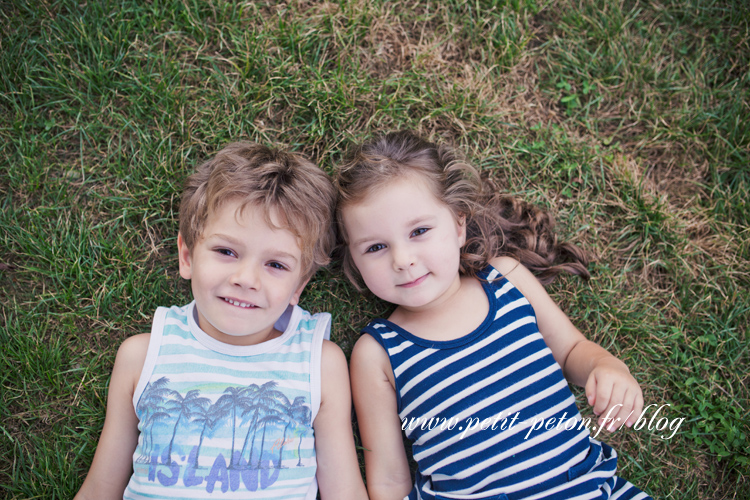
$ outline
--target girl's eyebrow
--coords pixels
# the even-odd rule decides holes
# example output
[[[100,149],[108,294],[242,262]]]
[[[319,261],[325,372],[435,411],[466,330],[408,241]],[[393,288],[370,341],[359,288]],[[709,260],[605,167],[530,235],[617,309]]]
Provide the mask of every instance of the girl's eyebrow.
[[[417,225],[421,223],[429,221],[430,219],[434,219],[434,216],[427,214],[429,215],[422,215],[414,218],[406,222],[406,226],[410,226]]]
[[[417,225],[421,223],[428,222],[435,217],[429,214],[427,215],[421,215],[407,221],[404,225],[407,227]],[[373,241],[377,239],[376,237],[366,236],[350,243],[351,246],[357,246],[361,244],[369,241]]]
[[[366,236],[350,243],[351,246],[358,246],[363,243],[377,239],[375,238],[370,236]]]

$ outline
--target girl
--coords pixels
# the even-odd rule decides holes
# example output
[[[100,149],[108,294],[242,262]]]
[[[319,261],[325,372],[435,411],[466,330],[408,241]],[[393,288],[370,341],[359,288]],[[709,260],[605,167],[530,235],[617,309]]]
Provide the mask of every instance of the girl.
[[[542,287],[563,270],[588,277],[584,253],[571,244],[557,244],[549,216],[516,200],[486,195],[476,171],[445,146],[439,147],[406,131],[379,137],[359,147],[337,173],[339,200],[337,211],[344,271],[355,284],[361,279],[373,294],[397,306],[388,319],[373,319],[353,349],[350,371],[356,412],[365,453],[367,486],[371,499],[489,499],[650,498],[616,475],[616,452],[590,436],[588,420],[583,422],[565,378],[583,387],[598,419],[592,430],[616,428],[636,422],[644,405],[641,389],[624,364],[595,343],[586,340]],[[400,431],[406,431],[418,469],[412,482]]]

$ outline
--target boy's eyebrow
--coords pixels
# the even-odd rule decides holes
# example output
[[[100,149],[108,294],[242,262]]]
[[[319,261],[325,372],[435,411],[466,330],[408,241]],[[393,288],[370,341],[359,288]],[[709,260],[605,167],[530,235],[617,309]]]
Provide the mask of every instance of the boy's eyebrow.
[[[217,238],[221,239],[238,246],[243,246],[243,243],[238,239],[230,235],[223,234],[219,233],[214,233],[207,238]],[[280,249],[275,249],[274,254],[279,256],[288,258],[297,263],[298,259],[295,255]]]

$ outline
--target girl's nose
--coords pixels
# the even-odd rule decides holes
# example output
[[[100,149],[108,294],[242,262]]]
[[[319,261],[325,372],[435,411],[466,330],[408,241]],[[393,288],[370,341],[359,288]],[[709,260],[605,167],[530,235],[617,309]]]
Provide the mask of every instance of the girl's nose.
[[[393,267],[395,271],[401,271],[405,270],[414,265],[415,258],[411,252],[404,248],[392,248],[393,262]]]

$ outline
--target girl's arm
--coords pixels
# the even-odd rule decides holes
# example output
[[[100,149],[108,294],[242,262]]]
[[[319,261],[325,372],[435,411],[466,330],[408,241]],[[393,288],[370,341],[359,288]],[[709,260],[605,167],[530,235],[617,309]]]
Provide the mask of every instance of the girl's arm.
[[[529,270],[510,257],[498,257],[490,263],[507,278],[528,299],[535,311],[539,330],[565,375],[570,382],[585,388],[587,398],[595,414],[600,416],[599,425],[605,424],[604,418],[609,431],[626,424],[630,426],[636,422],[643,408],[643,398],[640,386],[630,373],[626,365],[597,344],[586,339],[547,293],[544,287]]]
[[[90,470],[75,500],[95,500],[122,499],[126,487],[132,472],[132,457],[138,442],[138,422],[132,402],[133,395],[146,357],[150,334],[141,334],[126,339],[118,350],[109,386],[105,421]]]
[[[339,499],[367,499],[367,495],[360,472],[354,444],[351,421],[351,396],[346,359],[340,348],[332,342],[324,340],[322,350],[321,405],[313,424],[315,432],[315,444],[317,463],[317,476],[322,500]]]
[[[397,401],[392,369],[386,353],[376,340],[369,335],[362,335],[355,345],[351,358],[351,375],[355,409],[364,451],[368,494],[372,500],[386,500],[403,499],[412,488],[412,479],[404,447],[400,422],[397,410]]]

